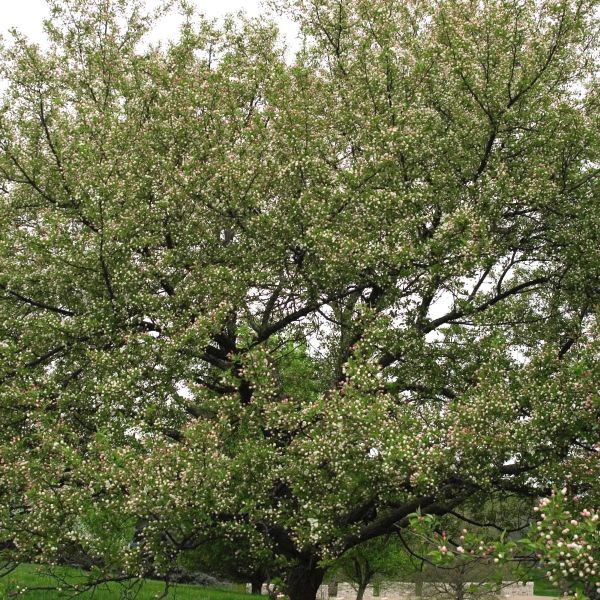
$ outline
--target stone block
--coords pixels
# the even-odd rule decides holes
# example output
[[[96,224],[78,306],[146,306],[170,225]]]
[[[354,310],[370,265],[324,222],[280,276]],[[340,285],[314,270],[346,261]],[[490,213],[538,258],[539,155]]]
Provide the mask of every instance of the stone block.
[[[414,583],[396,582],[382,582],[380,589],[380,598],[388,600],[404,600],[416,597],[416,587]]]
[[[425,598],[429,598],[434,597],[439,595],[442,589],[442,584],[438,584],[430,582],[423,582],[421,590],[421,596]]]
[[[528,582],[524,583],[518,582],[507,582],[503,581],[502,586],[499,592],[502,597],[530,597],[534,595],[533,588],[534,585],[533,582]]]
[[[375,599],[373,586],[370,585],[366,587],[366,588],[363,595],[363,600],[373,600]]]
[[[337,585],[337,597],[336,595],[337,600],[356,600],[356,590],[352,584],[345,582],[339,582]]]
[[[261,595],[265,595],[266,596],[274,592],[276,587],[275,584],[271,583],[263,583],[261,590]]]

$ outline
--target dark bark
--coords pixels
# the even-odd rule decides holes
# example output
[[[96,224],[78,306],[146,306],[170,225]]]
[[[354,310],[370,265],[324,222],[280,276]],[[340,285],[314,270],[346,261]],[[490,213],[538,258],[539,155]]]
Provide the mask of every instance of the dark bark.
[[[318,589],[322,582],[324,574],[324,570],[318,567],[317,560],[313,559],[299,564],[288,571],[286,582],[287,593],[291,600],[315,600]]]
[[[262,590],[262,585],[268,580],[263,569],[259,569],[250,577],[251,589],[252,594],[260,595]]]
[[[363,596],[368,584],[368,582],[363,582],[358,585],[356,600],[362,600]]]
[[[365,559],[363,564],[356,556],[353,560],[355,572],[355,581],[358,582],[357,595],[356,600],[362,600],[364,593],[372,578],[374,577],[375,573],[370,567],[369,560]]]
[[[251,586],[251,593],[257,595],[261,595],[262,591],[263,584],[267,582],[270,578],[270,574],[269,569],[263,568],[265,567],[261,567],[254,571],[249,579]]]

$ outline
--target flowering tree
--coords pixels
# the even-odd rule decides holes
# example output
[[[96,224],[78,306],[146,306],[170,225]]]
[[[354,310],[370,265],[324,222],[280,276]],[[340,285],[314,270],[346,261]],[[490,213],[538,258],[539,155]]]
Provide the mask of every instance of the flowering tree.
[[[17,35],[2,50],[0,66],[5,83],[0,111],[0,548],[6,560],[56,562],[79,553],[104,577],[167,575],[182,555],[212,541],[244,539],[251,557],[267,554],[284,566],[291,600],[313,600],[327,561],[369,540],[406,526],[410,513],[443,514],[489,489],[533,494],[564,478],[566,464],[589,462],[598,434],[598,283],[600,273],[599,134],[595,0],[484,1],[306,0],[276,3],[299,21],[305,43],[292,62],[286,62],[275,28],[266,21],[228,20],[221,27],[188,14],[177,40],[163,48],[141,43],[152,22],[134,0],[51,0],[52,19],[45,25],[50,43],[42,48]]]
[[[566,595],[575,595],[579,598],[600,598],[599,550],[600,546],[600,522],[597,508],[586,508],[592,504],[598,505],[598,487],[590,488],[579,481],[577,485],[585,490],[582,495],[568,496],[566,488],[541,499],[533,511],[538,514],[538,520],[531,524],[526,536],[511,540],[510,530],[505,529],[500,536],[494,537],[482,531],[463,529],[462,535],[450,535],[444,530],[440,536],[441,518],[430,515],[415,514],[411,516],[412,531],[433,548],[428,554],[436,564],[443,565],[446,569],[456,563],[472,569],[481,561],[493,562],[498,568],[513,566],[513,572],[528,579],[527,570],[514,569],[514,565],[545,566],[547,578]],[[502,577],[499,569],[496,575],[497,580]]]
[[[591,598],[600,598],[600,529],[598,508],[586,508],[585,500],[576,498],[570,500],[564,491],[541,500],[537,510],[541,517],[531,535],[531,544],[547,567],[547,577],[566,593],[576,592]]]

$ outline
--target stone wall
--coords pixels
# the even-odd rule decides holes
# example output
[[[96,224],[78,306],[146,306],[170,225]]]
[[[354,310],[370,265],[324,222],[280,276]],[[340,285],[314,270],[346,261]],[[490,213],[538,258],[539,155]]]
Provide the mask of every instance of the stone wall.
[[[328,600],[329,596],[329,589],[328,585],[321,585],[318,590],[316,596],[317,600]],[[270,584],[264,583],[261,590],[261,595],[268,595],[270,591],[277,591],[274,584]],[[249,582],[246,586],[246,593],[251,593],[252,589],[252,586]]]
[[[416,587],[414,583],[394,582],[382,582],[380,589],[380,596],[381,600],[408,600],[416,597]]]
[[[523,583],[517,582],[506,582],[502,581],[502,586],[499,591],[500,596],[505,597],[516,597],[514,596],[523,597],[529,597],[534,595],[534,583],[532,582]]]
[[[356,600],[357,590],[351,583],[341,582],[337,584],[337,600]],[[363,596],[363,600],[373,600],[375,599],[373,586],[367,586]]]
[[[367,586],[362,600],[415,600],[419,597],[414,583],[396,582],[382,582],[378,596],[375,596],[373,586]],[[517,600],[524,600],[534,597],[534,582],[525,583],[515,582],[503,582],[497,593],[500,598],[509,598]],[[340,581],[337,585],[337,596],[332,596],[339,600],[355,600],[357,592],[353,584]],[[434,584],[424,582],[422,592],[423,597],[435,596],[436,589]],[[317,594],[317,600],[328,600],[330,593],[328,585],[320,585]],[[261,595],[266,595],[275,588],[274,584],[263,584]],[[251,584],[246,584],[246,592],[251,593]]]

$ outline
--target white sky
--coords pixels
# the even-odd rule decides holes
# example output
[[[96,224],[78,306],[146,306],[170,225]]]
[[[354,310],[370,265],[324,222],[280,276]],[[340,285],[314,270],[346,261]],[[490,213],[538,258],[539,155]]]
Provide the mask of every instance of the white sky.
[[[0,0],[0,35],[5,36],[11,27],[15,27],[34,41],[42,43],[44,39],[42,21],[49,16],[45,0]],[[260,0],[191,0],[201,12],[210,17],[221,17],[228,13],[244,10],[248,15],[257,16],[265,13],[266,9],[262,7]],[[166,19],[160,23],[156,33],[157,39],[167,39],[177,33],[177,18],[173,17]],[[277,19],[283,34],[290,41],[294,39],[297,30],[293,23],[287,20]],[[155,0],[146,0],[149,7],[156,6]]]

